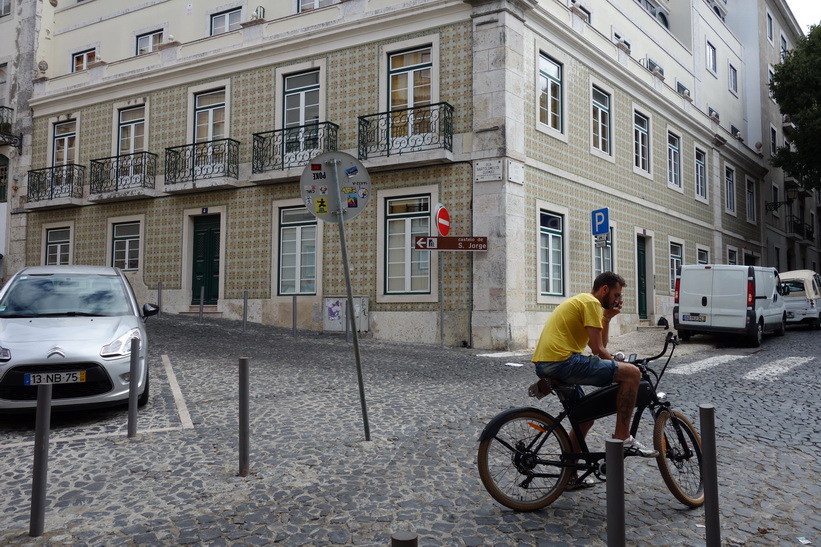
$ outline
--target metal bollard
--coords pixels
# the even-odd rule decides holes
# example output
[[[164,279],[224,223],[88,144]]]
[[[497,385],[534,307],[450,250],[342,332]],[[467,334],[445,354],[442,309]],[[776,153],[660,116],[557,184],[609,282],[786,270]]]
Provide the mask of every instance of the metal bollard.
[[[391,539],[391,547],[417,547],[418,543],[418,539],[417,534],[409,531],[403,531],[392,534]]]
[[[249,430],[250,414],[249,395],[250,389],[249,366],[248,358],[244,357],[239,359],[239,476],[246,477],[249,472]]]
[[[45,509],[47,486],[49,438],[52,391],[52,384],[40,384],[38,388],[35,424],[35,435],[33,473],[30,519],[30,528],[29,535],[33,537],[41,536],[44,531]]]
[[[159,317],[162,312],[162,283],[163,282],[159,281],[157,287],[157,305],[159,309],[157,316]]]
[[[624,547],[626,542],[625,527],[624,476],[624,441],[610,438],[606,442],[606,473],[607,477],[606,486],[607,516],[607,547]]]
[[[136,338],[132,338],[130,342],[131,346],[129,383],[128,414],[128,419],[127,438],[134,438],[137,434],[137,415],[138,397],[139,361],[139,354],[140,340]]]
[[[243,330],[244,332],[247,328],[248,306],[248,291],[244,289],[243,294]]]
[[[297,336],[297,296],[293,294],[292,301],[292,335],[295,339]]]
[[[204,302],[205,286],[203,285],[200,289],[200,293],[199,314],[199,320],[200,324],[203,320],[204,308]]]
[[[715,426],[715,409],[713,405],[707,404],[699,404],[701,428],[702,452],[702,477],[705,500],[704,505],[706,536],[706,546],[711,547],[719,547],[721,542],[717,472],[717,456]]]

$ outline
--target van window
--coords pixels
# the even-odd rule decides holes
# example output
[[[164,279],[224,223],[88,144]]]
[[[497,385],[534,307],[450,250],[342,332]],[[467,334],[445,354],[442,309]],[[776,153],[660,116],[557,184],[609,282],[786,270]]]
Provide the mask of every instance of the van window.
[[[789,280],[784,282],[790,288],[789,296],[805,296],[805,289],[804,282],[800,280]]]

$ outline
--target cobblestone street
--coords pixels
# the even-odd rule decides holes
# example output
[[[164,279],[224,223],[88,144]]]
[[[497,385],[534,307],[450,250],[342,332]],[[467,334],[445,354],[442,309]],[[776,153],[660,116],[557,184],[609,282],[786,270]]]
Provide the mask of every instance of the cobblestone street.
[[[28,538],[34,429],[32,417],[0,416],[0,545],[390,545],[390,535],[403,530],[417,533],[420,545],[606,545],[606,486],[566,493],[545,510],[518,514],[495,503],[481,486],[476,466],[477,436],[496,413],[514,406],[539,406],[554,414],[559,403],[552,397],[537,402],[527,397],[527,386],[536,378],[527,355],[479,355],[482,351],[360,340],[371,441],[365,439],[352,345],[341,336],[301,332],[295,340],[288,330],[221,320],[204,321],[166,314],[149,319],[151,398],[139,414],[137,438],[128,440],[125,408],[53,415],[45,530],[41,538]],[[758,351],[695,338],[679,348],[661,387],[698,428],[698,403],[716,405],[722,542],[727,545],[801,545],[800,539],[821,543],[821,439],[817,371],[820,336],[814,331],[790,329],[785,338],[768,338]],[[704,545],[704,509],[686,509],[668,492],[653,460],[626,459],[627,544],[632,545]],[[251,359],[251,469],[248,477],[238,477],[238,358]],[[664,331],[652,331],[613,339],[611,348],[650,354],[662,348]],[[751,373],[776,358],[811,356],[786,372]],[[591,432],[591,446],[603,445],[613,422],[602,420]],[[729,355],[722,364],[707,368],[708,358]],[[649,421],[638,438],[653,443]]]

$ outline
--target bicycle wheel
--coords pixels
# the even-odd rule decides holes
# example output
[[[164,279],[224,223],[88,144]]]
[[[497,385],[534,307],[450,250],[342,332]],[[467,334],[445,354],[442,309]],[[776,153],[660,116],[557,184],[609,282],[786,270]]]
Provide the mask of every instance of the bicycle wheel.
[[[480,444],[478,454],[479,475],[484,486],[494,499],[505,506],[518,511],[535,511],[548,505],[559,497],[570,478],[572,470],[562,464],[562,455],[571,451],[570,439],[564,429],[551,417],[538,411],[524,409],[507,417],[494,436],[483,440]]]
[[[673,495],[684,504],[690,507],[700,507],[704,501],[703,484],[701,470],[702,461],[701,442],[698,434],[692,424],[684,415],[677,411],[663,410],[658,415],[655,422],[653,439],[655,449],[659,452],[657,463],[663,479]]]

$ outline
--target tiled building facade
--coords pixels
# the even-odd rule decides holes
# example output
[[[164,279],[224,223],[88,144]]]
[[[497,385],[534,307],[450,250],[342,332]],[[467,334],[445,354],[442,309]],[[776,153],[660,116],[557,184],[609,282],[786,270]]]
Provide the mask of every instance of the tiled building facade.
[[[310,0],[210,1],[150,0],[116,11],[100,0],[38,2],[37,57],[40,62],[31,97],[30,170],[20,174],[24,183],[9,195],[9,251],[17,265],[59,262],[118,265],[126,270],[142,301],[161,299],[166,313],[187,312],[203,301],[227,317],[242,318],[245,301],[250,321],[320,330],[326,327],[328,298],[346,294],[337,226],[316,220],[302,208],[300,176],[314,154],[335,149],[359,158],[370,174],[372,203],[345,227],[354,293],[367,298],[368,312],[363,328],[377,338],[497,349],[531,347],[546,317],[565,297],[588,289],[596,272],[613,268],[629,280],[625,311],[619,318],[619,331],[671,314],[675,265],[700,261],[772,264],[773,233],[786,235],[764,216],[773,183],[762,153],[748,145],[760,131],[748,114],[761,99],[744,86],[754,71],[741,62],[746,46],[731,30],[732,16],[707,3],[571,2],[552,0]],[[487,252],[420,251],[414,247],[414,235],[436,235],[433,214],[439,202],[451,211],[451,235],[488,237]],[[591,211],[609,209],[610,235],[604,247],[596,247],[591,230]],[[803,257],[817,261],[816,241],[801,240]]]

